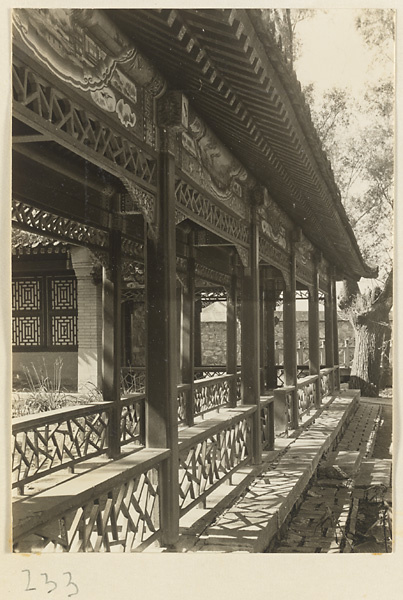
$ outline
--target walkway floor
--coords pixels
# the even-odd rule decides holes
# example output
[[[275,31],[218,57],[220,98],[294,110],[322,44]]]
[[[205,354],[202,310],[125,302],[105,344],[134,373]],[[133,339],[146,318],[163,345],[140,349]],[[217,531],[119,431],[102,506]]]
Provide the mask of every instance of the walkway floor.
[[[213,523],[206,514],[203,532],[183,527],[181,540],[176,550],[187,552],[340,552],[348,545],[345,528],[349,519],[352,503],[353,477],[358,476],[360,464],[369,456],[380,420],[380,404],[359,402],[359,395],[351,391],[345,391],[326,406],[314,421],[293,438],[276,440],[276,451],[265,455],[263,464],[242,495],[229,507],[218,513]],[[371,473],[366,475],[364,485],[372,479],[373,484],[390,486],[390,458],[387,464],[374,463]],[[275,541],[285,528],[288,532],[283,541],[275,546]],[[320,479],[312,486],[312,479],[319,466]],[[301,505],[297,514],[295,508]]]
[[[391,505],[391,456],[384,448],[391,443],[391,406],[383,406],[372,399],[361,398],[359,407],[337,447],[319,467],[316,479],[307,492],[299,508],[287,527],[287,531],[281,541],[273,545],[268,551],[276,553],[311,553],[382,552],[391,552],[390,535],[387,515],[388,509]]]

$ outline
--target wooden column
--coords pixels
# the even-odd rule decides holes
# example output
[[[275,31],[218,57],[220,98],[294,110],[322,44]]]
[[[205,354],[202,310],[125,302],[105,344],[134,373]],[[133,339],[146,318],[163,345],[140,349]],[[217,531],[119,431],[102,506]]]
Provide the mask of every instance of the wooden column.
[[[231,284],[227,296],[227,316],[226,327],[227,347],[226,366],[227,374],[234,376],[230,384],[229,393],[230,406],[235,407],[237,403],[237,387],[236,383],[237,363],[237,321],[236,317],[237,297],[237,278],[234,272],[231,278]]]
[[[201,329],[201,321],[202,303],[200,298],[195,299],[194,330],[194,364],[199,367],[202,366],[202,352]]]
[[[315,265],[314,279],[312,288],[309,289],[308,313],[309,339],[309,371],[310,375],[320,375],[320,342],[319,319],[319,276],[317,266]],[[316,407],[319,407],[321,403],[321,391],[320,380],[318,377],[315,396],[315,403]]]
[[[334,354],[334,359],[333,361],[335,366],[339,365],[340,362],[339,357],[339,350],[338,327],[338,319],[337,302],[336,281],[333,275],[331,285],[332,300],[333,316],[333,332]],[[338,369],[334,374],[334,389],[339,391],[340,387],[340,370]]]
[[[326,367],[334,367],[334,350],[333,317],[333,298],[331,277],[329,275],[329,282],[327,288],[327,292],[325,298],[325,353]],[[331,377],[331,393],[334,389],[334,379],[335,378]]]
[[[266,292],[263,281],[261,277],[259,295],[260,300],[259,321],[260,343],[260,387],[261,391],[264,391],[266,387],[266,358],[267,354],[266,349],[266,304]]]
[[[102,290],[103,323],[102,336],[103,365],[102,378],[103,399],[114,403],[108,427],[109,436],[108,449],[108,456],[115,457],[120,454],[120,381],[122,338],[121,317],[121,235],[120,231],[112,230],[110,234],[109,249],[109,267],[103,267]]]
[[[262,451],[261,444],[260,409],[260,369],[259,314],[259,246],[258,229],[255,210],[253,209],[250,233],[249,267],[244,269],[242,284],[242,305],[241,309],[242,329],[241,344],[242,366],[242,395],[244,404],[256,405],[257,409],[254,415],[252,431],[252,459],[255,464],[260,464]]]
[[[176,307],[176,245],[175,222],[175,190],[174,186],[175,168],[175,158],[164,146],[166,132],[162,131],[163,149],[159,152],[158,163],[158,179],[157,202],[158,228],[156,240],[146,236],[146,302],[147,326],[146,375],[147,385],[146,422],[146,447],[170,448],[171,453],[170,458],[163,462],[161,470],[161,492],[160,513],[163,545],[173,545],[179,537],[178,430],[177,393],[177,330]]]
[[[276,352],[275,347],[275,311],[276,307],[275,282],[276,281],[272,280],[266,283],[266,300],[265,309],[266,317],[265,321],[266,333],[266,357],[267,371],[266,380],[268,389],[275,389],[277,385]]]
[[[195,312],[195,262],[193,256],[193,240],[191,237],[190,242],[190,249],[191,255],[188,261],[188,268],[186,282],[186,286],[183,290],[182,297],[181,326],[180,334],[181,336],[181,362],[182,382],[190,385],[191,387],[187,396],[186,411],[186,423],[190,426],[194,424],[194,334]]]
[[[283,299],[283,341],[284,363],[284,377],[286,386],[297,386],[297,362],[296,339],[296,264],[295,251],[293,247],[291,259],[290,280],[290,286],[284,290]],[[292,411],[292,428],[298,428],[298,409],[296,388],[293,394]]]

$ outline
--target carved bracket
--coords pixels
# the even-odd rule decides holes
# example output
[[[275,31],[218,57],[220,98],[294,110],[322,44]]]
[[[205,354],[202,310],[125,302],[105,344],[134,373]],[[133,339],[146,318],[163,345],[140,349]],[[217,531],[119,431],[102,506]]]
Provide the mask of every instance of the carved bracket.
[[[239,245],[235,245],[235,247],[242,263],[243,267],[247,268],[249,265],[249,250]]]
[[[141,188],[125,177],[120,177],[128,193],[120,195],[120,205],[118,208],[118,212],[122,214],[137,214],[141,213],[149,226],[151,237],[155,239],[157,235],[156,216],[156,204],[154,195]]]

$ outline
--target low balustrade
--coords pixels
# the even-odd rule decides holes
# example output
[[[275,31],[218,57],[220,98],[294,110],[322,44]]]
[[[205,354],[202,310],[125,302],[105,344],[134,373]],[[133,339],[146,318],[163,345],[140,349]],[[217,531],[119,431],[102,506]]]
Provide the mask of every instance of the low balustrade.
[[[307,414],[310,414],[311,409],[315,407],[315,403],[318,381],[319,379],[318,375],[312,375],[300,379],[297,383],[297,391],[298,413],[299,418]]]
[[[12,428],[13,445],[12,456],[12,487],[19,487],[22,492],[24,485],[61,469],[73,468],[75,464],[108,452],[108,429],[112,411],[114,407],[113,402],[100,402],[95,404],[75,406],[74,408],[64,408],[13,419]],[[121,426],[121,445],[132,443],[142,444],[144,435],[144,404],[145,398],[144,394],[133,394],[122,399],[119,405]]]
[[[322,368],[319,375],[310,375],[298,378],[296,386],[287,386],[283,385],[274,390],[274,395],[276,404],[275,411],[275,416],[276,432],[281,433],[286,433],[288,429],[296,426],[300,419],[305,415],[309,414],[312,408],[316,407],[317,390],[317,386],[320,386],[320,400],[333,392],[339,369],[339,365],[327,368]],[[295,415],[293,411],[297,411]]]
[[[328,368],[324,368],[320,370],[320,377],[321,395],[321,399],[331,394],[333,387],[333,377],[334,367],[330,367]]]
[[[197,505],[203,502],[214,489],[241,467],[251,461],[251,436],[252,418],[257,407],[245,407],[234,408],[230,416],[221,414],[212,419],[183,430],[179,435],[179,494],[180,514],[183,515]]]
[[[146,381],[146,367],[138,367],[131,366],[127,367],[121,367],[121,394],[141,393],[145,393]]]
[[[230,393],[231,385],[238,385],[238,375],[230,374],[232,375],[226,374],[219,376],[208,377],[196,380],[193,384],[182,384],[178,385],[178,419],[179,423],[186,423],[190,414],[194,417],[201,416],[213,410],[218,410],[222,407],[228,406],[230,402]]]
[[[226,374],[226,366],[220,365],[203,365],[205,366],[194,367],[194,378],[195,380],[207,378],[224,375]]]
[[[15,502],[13,509],[13,532],[14,552],[44,552],[48,551],[79,552],[126,552],[139,551],[161,537],[160,512],[161,465],[169,456],[170,450],[152,449],[147,448],[128,455],[36,495],[30,498],[28,502]]]

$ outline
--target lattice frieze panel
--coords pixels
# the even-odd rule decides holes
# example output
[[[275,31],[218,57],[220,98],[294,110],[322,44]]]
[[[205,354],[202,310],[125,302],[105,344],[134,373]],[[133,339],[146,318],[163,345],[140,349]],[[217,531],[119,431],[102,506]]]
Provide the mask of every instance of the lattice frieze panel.
[[[245,418],[223,430],[208,437],[196,445],[180,453],[179,477],[180,489],[180,510],[185,512],[200,501],[200,497],[207,494],[212,487],[247,461],[250,456],[249,442],[250,438],[250,424],[249,419]]]
[[[40,282],[37,280],[31,279],[29,280],[16,280],[12,282],[12,310],[40,310],[41,306],[41,295]]]
[[[27,429],[13,431],[12,471],[13,477],[13,487],[41,477],[49,473],[105,451],[107,442],[108,412],[98,409],[92,413],[80,416],[79,412],[65,420],[61,415],[58,421],[42,424],[39,417],[34,425],[30,419]]]
[[[90,226],[77,222],[68,218],[58,216],[44,210],[36,208],[17,200],[13,199],[12,204],[12,218],[13,224],[22,228],[30,230],[42,235],[50,234],[51,236],[64,241],[71,241],[79,245],[98,248],[103,251],[106,251],[109,245],[109,237],[108,233]]]
[[[121,423],[120,427],[121,435],[121,445],[132,443],[141,444],[144,436],[144,398],[140,400],[135,399],[132,403],[122,407],[121,416]]]
[[[51,309],[62,310],[77,310],[77,300],[76,281],[75,279],[57,278],[51,278]]]
[[[57,315],[51,317],[51,344],[61,346],[77,346],[77,316],[73,315]]]
[[[41,321],[39,316],[14,316],[12,322],[12,342],[13,346],[25,346],[29,347],[34,346],[41,346],[42,342]]]
[[[151,468],[131,479],[120,483],[111,489],[103,491],[81,506],[66,509],[54,520],[39,528],[26,539],[19,540],[15,547],[16,552],[61,552],[131,552],[138,546],[159,532],[159,517],[160,495],[158,473],[157,468]]]
[[[176,184],[176,201],[186,210],[205,223],[214,227],[223,236],[245,244],[249,244],[249,228],[247,223],[227,212],[222,208],[213,203],[212,201],[183,181],[177,179]]]
[[[227,404],[229,401],[229,377],[226,379],[221,379],[217,382],[213,380],[203,383],[199,382],[195,384],[194,397],[194,406],[195,414],[201,414]]]
[[[13,67],[13,95],[15,108],[18,113],[18,105],[33,113],[33,121],[41,123],[47,130],[51,130],[58,138],[61,134],[66,141],[70,138],[71,148],[74,152],[78,147],[87,152],[91,150],[106,161],[137,177],[141,181],[154,185],[156,184],[156,160],[145,152],[137,148],[123,133],[113,129],[99,118],[69,98],[68,94],[58,89],[35,73],[27,66],[20,64],[16,58]]]

